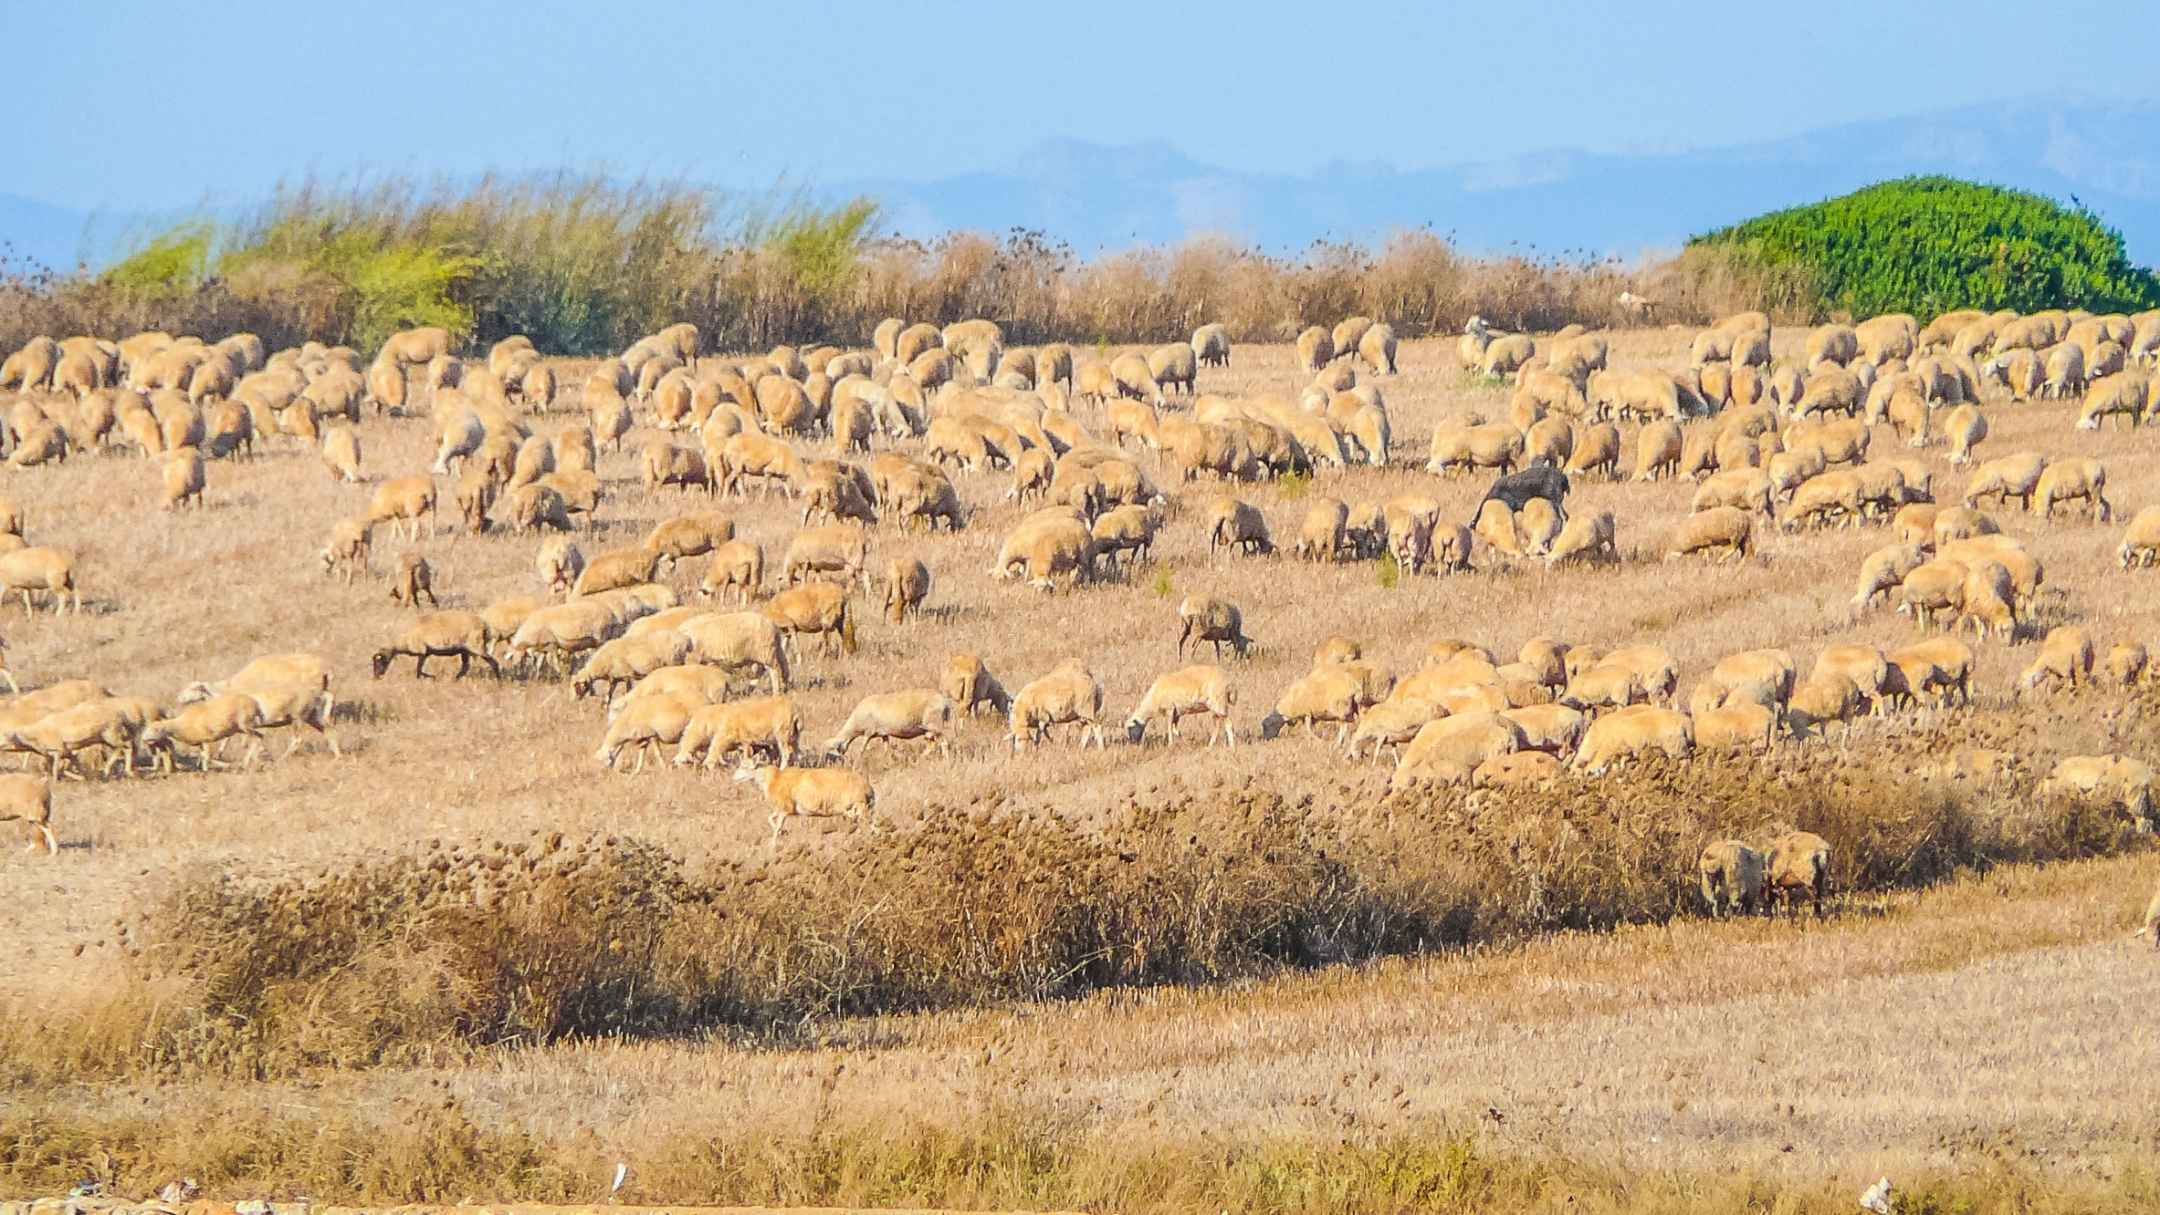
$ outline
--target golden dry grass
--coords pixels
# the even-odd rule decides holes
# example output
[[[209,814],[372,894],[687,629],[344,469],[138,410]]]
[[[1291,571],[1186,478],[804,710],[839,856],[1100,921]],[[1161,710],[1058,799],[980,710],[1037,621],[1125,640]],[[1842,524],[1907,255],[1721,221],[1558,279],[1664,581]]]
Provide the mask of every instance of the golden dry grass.
[[[505,1052],[439,1077],[391,1070],[325,1091],[383,1116],[418,1084],[447,1083],[479,1119],[557,1138],[604,1126],[631,1138],[712,1125],[794,1128],[812,1107],[859,1121],[980,1109],[952,1093],[1032,1097],[1089,1136],[1325,1140],[1343,1117],[1374,1132],[1475,1131],[1513,1153],[1692,1171],[1734,1156],[1769,1176],[1858,1175],[1897,1165],[1947,1171],[2007,1140],[2049,1177],[2120,1159],[2155,1133],[2133,1083],[2156,1062],[2128,1027],[2154,994],[2150,959],[2119,949],[2151,867],[2123,860],[1969,886],[1822,929],[1689,925],[1559,941],[1489,958],[1389,964],[1218,991],[1103,996],[1074,1007],[845,1024],[825,1053],[650,1044]],[[337,669],[344,761],[316,743],[263,771],[65,785],[55,793],[61,856],[0,859],[16,896],[0,907],[7,996],[50,1008],[111,982],[115,913],[203,871],[315,871],[436,837],[522,838],[535,829],[634,835],[697,863],[743,855],[762,843],[765,811],[753,792],[718,775],[670,771],[630,778],[596,768],[602,713],[553,682],[367,679],[367,657],[408,620],[379,578],[350,586],[322,578],[313,553],[333,521],[363,509],[370,488],[335,484],[312,453],[274,444],[260,459],[212,464],[207,510],[160,513],[154,467],[116,454],[8,475],[33,541],[76,550],[92,612],[3,618],[11,665],[27,686],[89,676],[120,692],[165,696],[270,651],[320,649]],[[1767,539],[1761,556],[1735,568],[1656,559],[1693,486],[1579,483],[1570,510],[1613,510],[1627,561],[1603,569],[1503,568],[1481,549],[1478,573],[1384,585],[1373,563],[1306,567],[1287,558],[1208,558],[1194,508],[1217,491],[1257,503],[1285,545],[1311,493],[1365,502],[1416,489],[1465,520],[1485,480],[1437,481],[1420,468],[1435,422],[1461,410],[1503,411],[1506,391],[1463,378],[1449,342],[1416,343],[1383,385],[1395,423],[1396,463],[1287,485],[1189,486],[1151,568],[1054,596],[990,580],[985,570],[1019,508],[1004,501],[1004,473],[955,478],[975,516],[957,537],[878,530],[872,560],[921,555],[938,579],[925,620],[896,630],[866,611],[859,655],[803,661],[806,738],[822,741],[861,694],[930,684],[948,654],[976,651],[1013,689],[1068,655],[1087,659],[1119,720],[1174,657],[1176,600],[1203,591],[1240,602],[1259,650],[1231,668],[1244,735],[1329,634],[1355,636],[1398,673],[1416,668],[1428,641],[1461,636],[1509,653],[1534,634],[1600,646],[1656,641],[1677,655],[1684,689],[1726,652],[1782,644],[1803,659],[1836,640],[1902,644],[1913,626],[1881,610],[1853,624],[1843,610],[1859,558],[1886,539],[1880,528]],[[1295,737],[1232,751],[1189,743],[1081,752],[1063,742],[1014,760],[985,718],[949,759],[879,754],[865,763],[887,816],[905,832],[929,804],[992,798],[1089,826],[1150,789],[1262,779],[1331,803],[1373,788],[1321,742]],[[2119,528],[1994,512],[2046,565],[2053,596],[2040,623],[2081,622],[2104,645],[2160,635],[2148,578],[2114,568]],[[2025,449],[2102,457],[2121,516],[2160,499],[2153,432],[2075,432],[2070,405],[1998,405],[1981,458]],[[2012,706],[2007,688],[2033,648],[1980,645],[1981,715],[2016,723],[2041,772],[2060,754],[2107,750],[2122,728],[2103,692]],[[469,535],[451,520],[423,542],[445,607],[534,592],[535,537]],[[612,492],[585,550],[632,544],[658,519],[709,505],[701,495],[638,488],[633,450],[654,432],[642,427],[600,466]],[[361,432],[375,479],[424,469],[434,445],[424,422],[368,419]],[[1290,391],[1297,382],[1288,348],[1241,346],[1232,369],[1202,372],[1209,392]],[[782,500],[717,503],[775,562],[798,518]],[[1615,335],[1615,365],[1679,365],[1689,334],[1660,329]],[[248,1101],[329,1102],[303,1086],[249,1090]],[[844,1062],[827,1107],[803,1095]],[[403,546],[378,537],[376,574],[392,569]],[[1962,484],[1934,447],[1939,495]],[[1827,1038],[1846,1048],[1826,1064],[1805,1048]],[[143,1108],[114,1088],[88,1106]],[[148,1108],[200,1098],[162,1090]]]

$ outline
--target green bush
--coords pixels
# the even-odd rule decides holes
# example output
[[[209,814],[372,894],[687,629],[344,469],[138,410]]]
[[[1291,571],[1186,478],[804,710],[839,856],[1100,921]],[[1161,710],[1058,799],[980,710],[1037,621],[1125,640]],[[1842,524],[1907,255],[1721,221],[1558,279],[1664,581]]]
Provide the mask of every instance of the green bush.
[[[1905,311],[1923,317],[1960,307],[2033,311],[2062,306],[2122,312],[2160,305],[2160,284],[2148,270],[2130,264],[2121,235],[2087,209],[2069,208],[2040,195],[1935,176],[1888,181],[1824,202],[1774,212],[1692,239],[1688,251],[1700,258],[1727,259],[1734,276],[1754,284],[1758,304],[1773,312],[1862,317]]]

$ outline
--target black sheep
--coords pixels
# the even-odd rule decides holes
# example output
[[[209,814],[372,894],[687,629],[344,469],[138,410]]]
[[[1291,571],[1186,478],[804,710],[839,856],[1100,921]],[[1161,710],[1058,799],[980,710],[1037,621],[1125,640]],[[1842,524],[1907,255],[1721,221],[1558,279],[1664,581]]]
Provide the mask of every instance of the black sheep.
[[[1519,512],[1527,501],[1540,497],[1551,503],[1562,522],[1566,519],[1564,499],[1572,485],[1563,471],[1550,465],[1539,465],[1520,471],[1504,474],[1495,480],[1473,511],[1472,525],[1485,502],[1497,499],[1507,505],[1511,512]]]

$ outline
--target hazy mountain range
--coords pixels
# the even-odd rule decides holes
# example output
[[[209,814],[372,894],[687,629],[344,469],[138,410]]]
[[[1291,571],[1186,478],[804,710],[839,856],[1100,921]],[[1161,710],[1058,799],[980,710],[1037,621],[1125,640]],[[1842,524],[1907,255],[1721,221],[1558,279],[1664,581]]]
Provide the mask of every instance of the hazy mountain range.
[[[2079,200],[2125,234],[2133,258],[2146,265],[2160,260],[2160,102],[2017,101],[1833,127],[1793,138],[1683,153],[1606,154],[1561,150],[1437,169],[1399,170],[1382,165],[1331,164],[1304,175],[1244,173],[1199,163],[1165,143],[1111,147],[1064,139],[1042,141],[1003,169],[926,181],[870,180],[833,182],[817,192],[835,198],[867,193],[884,203],[887,226],[903,235],[928,238],[950,230],[1038,229],[1086,254],[1216,231],[1279,252],[1297,251],[1316,239],[1356,239],[1376,244],[1395,230],[1425,226],[1476,252],[1523,246],[1542,253],[1633,254],[1676,247],[1689,236],[1769,209],[1826,198],[1890,176],[1939,172]],[[116,246],[179,215],[88,214],[0,193],[0,242],[51,266],[106,260]]]

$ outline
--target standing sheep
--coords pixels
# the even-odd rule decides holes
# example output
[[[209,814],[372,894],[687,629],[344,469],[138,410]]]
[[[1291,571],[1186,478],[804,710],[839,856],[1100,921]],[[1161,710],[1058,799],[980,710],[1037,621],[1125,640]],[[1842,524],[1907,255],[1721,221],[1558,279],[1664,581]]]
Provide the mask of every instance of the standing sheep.
[[[1706,845],[1698,862],[1699,883],[1701,894],[1713,917],[1722,918],[1737,909],[1742,914],[1751,914],[1762,900],[1765,880],[1765,859],[1763,854],[1736,840],[1722,840]]]
[[[1226,745],[1233,747],[1237,744],[1229,713],[1235,704],[1235,692],[1222,668],[1210,665],[1196,665],[1162,675],[1154,681],[1125,724],[1128,741],[1137,745],[1143,741],[1147,723],[1157,717],[1164,718],[1169,741],[1177,742],[1180,719],[1190,715],[1209,715],[1217,720]],[[1210,729],[1207,744],[1213,746],[1215,732]]]
[[[1819,919],[1823,913],[1822,903],[1828,892],[1831,851],[1829,844],[1817,834],[1796,831],[1781,836],[1772,843],[1767,855],[1765,884],[1766,906],[1773,915],[1780,896],[1790,903],[1803,893],[1811,897],[1815,914]]]

